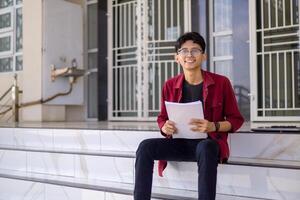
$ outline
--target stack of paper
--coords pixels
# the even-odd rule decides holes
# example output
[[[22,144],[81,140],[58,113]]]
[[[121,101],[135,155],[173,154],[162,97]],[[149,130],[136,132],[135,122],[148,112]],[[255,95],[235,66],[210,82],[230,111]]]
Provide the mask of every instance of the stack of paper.
[[[207,133],[205,133],[195,132],[191,130],[192,126],[192,125],[189,124],[192,118],[193,119],[204,119],[202,103],[203,102],[199,101],[188,103],[178,103],[165,101],[166,109],[168,114],[169,120],[175,122],[175,126],[177,129],[177,133],[173,134],[173,138],[185,138],[192,139],[207,138]]]

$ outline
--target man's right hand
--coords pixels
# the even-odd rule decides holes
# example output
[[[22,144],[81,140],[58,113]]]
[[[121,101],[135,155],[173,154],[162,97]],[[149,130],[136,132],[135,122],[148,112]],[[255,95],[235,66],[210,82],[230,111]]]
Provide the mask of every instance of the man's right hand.
[[[163,132],[167,135],[174,135],[172,134],[176,133],[177,129],[176,130],[175,123],[173,121],[167,120],[162,128],[162,132]]]

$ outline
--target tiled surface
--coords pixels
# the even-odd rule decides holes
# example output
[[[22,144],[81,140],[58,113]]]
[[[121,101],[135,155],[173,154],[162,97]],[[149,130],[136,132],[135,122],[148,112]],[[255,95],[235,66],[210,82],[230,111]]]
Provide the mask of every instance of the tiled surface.
[[[28,167],[28,171],[31,172],[35,172],[44,174],[48,174],[66,176],[70,176],[74,177],[75,175],[75,155],[69,154],[57,154],[49,153],[31,152],[27,152],[28,160],[27,159]]]
[[[0,150],[0,169],[11,169],[37,173],[42,174],[59,175],[63,178],[70,177],[81,177],[83,182],[93,180],[98,181],[102,180],[127,183],[133,183],[134,169],[134,158],[126,158],[106,156],[99,156],[53,153],[18,151],[8,150]],[[139,131],[97,130],[64,129],[38,129],[20,128],[14,129],[0,128],[0,144],[17,146],[34,147],[42,149],[87,151],[91,150],[96,151],[104,150],[109,151],[134,152],[140,142],[144,139],[154,137],[161,137],[159,131]],[[217,189],[220,194],[242,195],[275,199],[297,199],[300,195],[300,174],[299,170],[268,168],[226,165],[219,165],[218,172],[218,182]],[[230,136],[231,155],[239,157],[267,158],[277,160],[300,160],[300,139],[300,135],[290,134],[286,135],[282,134],[235,134]],[[191,190],[197,191],[197,167],[196,163],[175,162],[170,162],[166,170],[163,178],[157,176],[157,166],[155,166],[154,173],[154,186]],[[64,195],[69,193],[67,191],[61,190]],[[73,191],[70,195],[71,196],[77,192]]]
[[[10,179],[0,178],[0,199],[3,200],[45,200],[45,188],[44,184],[40,183],[16,180]]]
[[[288,134],[290,135],[282,134],[260,134],[256,135],[250,134],[234,134],[230,136],[231,146],[231,156],[236,157],[256,158],[269,159],[285,160],[296,161],[300,161],[300,134]]]
[[[0,169],[11,169],[16,170],[25,171],[27,170],[26,163],[27,165],[26,156],[26,152],[18,151],[12,151],[0,150]]]
[[[100,131],[98,130],[86,130],[66,129],[54,129],[53,132],[53,136],[54,148],[57,149],[70,149],[89,150],[100,150]]]
[[[135,152],[140,142],[145,139],[149,138],[162,137],[159,133],[160,132],[148,131],[131,131],[129,135],[128,132],[124,131],[101,131],[100,136],[101,134],[101,150],[125,151],[131,151]]]
[[[127,183],[133,183],[133,171],[134,165],[133,167],[134,158],[107,157],[99,156],[87,156],[82,155],[76,156],[76,160],[75,169],[76,173],[75,176],[81,178],[91,179],[95,179],[109,181]]]

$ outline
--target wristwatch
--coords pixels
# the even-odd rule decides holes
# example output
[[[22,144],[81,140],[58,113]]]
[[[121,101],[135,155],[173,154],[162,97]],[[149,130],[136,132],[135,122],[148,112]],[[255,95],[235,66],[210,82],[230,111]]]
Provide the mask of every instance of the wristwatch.
[[[220,128],[220,123],[218,122],[214,122],[215,128],[216,128],[216,132],[218,132]]]

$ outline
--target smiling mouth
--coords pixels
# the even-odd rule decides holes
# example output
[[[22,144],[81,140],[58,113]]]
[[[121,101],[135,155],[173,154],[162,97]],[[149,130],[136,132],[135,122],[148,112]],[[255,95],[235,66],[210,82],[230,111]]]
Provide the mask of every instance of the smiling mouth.
[[[190,61],[185,61],[185,63],[194,63],[196,61],[192,60],[188,60]]]

